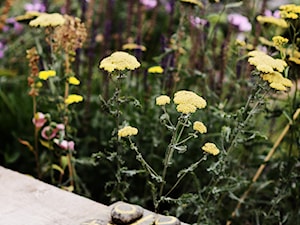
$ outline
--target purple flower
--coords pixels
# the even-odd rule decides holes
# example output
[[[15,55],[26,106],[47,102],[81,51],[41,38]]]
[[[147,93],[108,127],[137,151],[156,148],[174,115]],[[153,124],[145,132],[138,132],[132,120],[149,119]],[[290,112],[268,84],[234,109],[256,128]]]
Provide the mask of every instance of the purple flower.
[[[166,12],[171,13],[172,13],[174,9],[173,10],[174,6],[174,3],[172,1],[168,0],[161,0],[161,4],[165,6],[164,7],[166,11]]]
[[[208,21],[204,19],[202,19],[199,17],[194,16],[190,16],[190,20],[191,24],[195,27],[204,26],[208,23]]]
[[[2,42],[0,40],[0,58],[3,58],[4,57],[4,53],[6,49],[6,45]]]
[[[230,23],[238,28],[239,31],[244,32],[251,31],[252,27],[252,26],[247,17],[240,15],[242,14],[232,13],[234,14],[229,14],[227,18],[228,18],[229,23]]]
[[[6,19],[6,24],[8,25],[4,26],[4,29],[2,29],[6,32],[9,31],[10,27],[13,26],[14,31],[18,34],[23,30],[23,26],[18,22],[14,19],[16,18],[10,18]]]
[[[45,5],[38,0],[33,0],[33,3],[26,3],[24,7],[25,10],[28,11],[32,11],[45,12],[46,10],[46,9]]]
[[[265,16],[270,17],[280,18],[280,11],[278,10],[273,11],[275,12],[270,11],[272,10],[266,9],[264,13]]]
[[[140,3],[147,7],[147,9],[152,9],[156,7],[157,5],[157,0],[140,0]]]

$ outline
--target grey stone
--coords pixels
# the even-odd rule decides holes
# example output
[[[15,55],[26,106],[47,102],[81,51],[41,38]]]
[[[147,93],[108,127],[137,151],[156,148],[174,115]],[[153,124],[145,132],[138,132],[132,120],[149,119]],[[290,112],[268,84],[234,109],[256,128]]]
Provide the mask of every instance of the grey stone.
[[[180,225],[181,223],[176,217],[170,216],[163,216],[161,215],[156,219],[155,224],[156,225]]]
[[[118,224],[127,224],[132,223],[137,220],[143,216],[143,208],[137,205],[130,204],[126,203],[119,203],[114,206],[111,211],[111,218],[113,223]]]

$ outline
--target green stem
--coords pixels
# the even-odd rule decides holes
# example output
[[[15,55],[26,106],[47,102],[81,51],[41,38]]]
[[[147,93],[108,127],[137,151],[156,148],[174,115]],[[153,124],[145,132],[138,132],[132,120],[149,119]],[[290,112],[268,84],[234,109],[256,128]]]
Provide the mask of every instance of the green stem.
[[[37,174],[39,179],[41,179],[41,172],[39,160],[39,156],[38,141],[38,133],[39,129],[35,126],[34,131],[34,154],[36,165]],[[36,96],[33,96],[33,115],[35,118],[37,111],[37,109]]]
[[[203,160],[204,162],[207,158],[207,154],[204,154],[204,156],[196,162],[191,165],[187,170],[186,168],[182,174],[181,174],[176,182],[172,187],[165,195],[166,196],[168,196],[178,185],[186,175],[187,174],[194,171]]]
[[[160,177],[156,172],[147,162],[143,157],[141,153],[140,153],[138,149],[132,141],[130,137],[129,138],[130,144],[130,148],[132,149],[136,152],[137,156],[137,158],[148,172],[150,175],[158,178]]]
[[[170,143],[166,152],[164,163],[164,166],[162,176],[162,182],[160,188],[159,194],[159,198],[161,198],[163,194],[163,190],[166,182],[165,181],[167,170],[172,159],[173,154],[175,149],[174,146],[176,146],[178,141],[179,141],[184,129],[187,126],[185,125],[189,118],[189,116],[187,116],[183,117],[182,114],[178,119],[178,121]],[[179,129],[180,125],[182,126],[178,135],[177,136],[177,132]],[[184,123],[181,122],[182,116],[184,119]]]
[[[244,119],[244,115],[247,114],[246,118],[241,122],[239,122],[239,123],[235,129],[234,133],[235,133],[234,137],[227,151],[228,154],[227,155],[231,152],[237,141],[240,135],[240,133],[244,130],[240,127],[247,125],[249,121],[255,113],[255,112],[260,104],[261,104],[261,99],[264,99],[265,95],[269,92],[267,90],[255,103],[251,110],[248,112],[249,107],[250,109],[250,104],[255,97],[255,96],[259,95],[263,88],[258,85],[258,89],[255,93],[250,96],[249,97],[242,113]]]

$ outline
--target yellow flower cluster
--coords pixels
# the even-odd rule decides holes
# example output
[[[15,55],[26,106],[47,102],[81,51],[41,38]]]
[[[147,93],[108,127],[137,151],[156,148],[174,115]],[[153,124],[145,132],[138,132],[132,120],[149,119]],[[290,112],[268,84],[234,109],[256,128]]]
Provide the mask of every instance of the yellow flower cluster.
[[[195,121],[193,124],[193,129],[196,131],[200,132],[202,134],[207,132],[207,128],[206,127],[203,123],[199,121]]]
[[[80,83],[80,82],[75,76],[71,76],[71,78],[70,76],[68,80],[69,84],[75,85],[79,85]]]
[[[46,80],[50,77],[56,76],[56,71],[52,70],[48,70],[44,71],[40,71],[39,74],[39,78],[42,80]]]
[[[277,18],[270,16],[262,16],[260,15],[256,17],[257,21],[263,24],[266,23],[273,24],[279,27],[286,28],[288,27],[288,23],[283,19],[281,18]]]
[[[202,148],[202,150],[210,154],[214,155],[218,155],[220,152],[220,151],[216,146],[214,143],[209,143],[209,142],[205,144]]]
[[[61,14],[57,13],[52,13],[50,14],[46,13],[42,13],[38,15],[37,18],[34,19],[30,21],[29,25],[34,27],[38,27],[38,26],[42,27],[46,27],[50,26],[54,27],[62,25],[65,23],[65,19]]]
[[[288,5],[284,5],[280,6],[280,14],[281,18],[288,19],[290,19],[295,20],[299,18],[300,10],[300,6],[298,6],[294,4],[286,4]]]
[[[287,63],[283,60],[279,59],[275,59],[268,55],[264,52],[256,50],[255,50],[248,53],[249,58],[248,61],[250,64],[255,66],[257,70],[266,73],[271,73],[275,71],[276,70],[280,72],[282,72],[287,65]]]
[[[115,70],[117,70],[122,71],[127,69],[130,70],[134,70],[139,67],[140,67],[140,64],[135,57],[126,52],[121,51],[117,51],[102,60],[101,61],[99,67],[111,73],[112,72]]]
[[[203,6],[202,2],[198,1],[200,0],[181,0],[181,2],[185,3],[189,3],[190,4],[199,6],[201,9]]]
[[[270,87],[277,90],[281,91],[285,91],[287,87],[292,87],[292,81],[287,78],[284,78],[281,73],[274,71],[275,72],[265,74],[261,74],[262,79],[269,82],[270,83]]]
[[[160,66],[152,66],[154,67],[151,67],[148,69],[148,73],[156,73],[160,74],[164,72],[164,69]]]
[[[118,132],[118,136],[121,137],[126,137],[130,136],[137,135],[138,131],[138,129],[134,127],[129,126],[125,126],[125,127],[119,130]]]
[[[284,68],[288,65],[286,62],[280,59],[275,59],[263,52],[254,50],[247,54],[251,57],[247,60],[250,64],[255,66],[258,71],[262,72],[260,75],[262,79],[268,82],[269,82],[271,88],[281,91],[285,91],[287,87],[291,87],[292,86],[292,82],[288,78],[284,78],[280,72],[283,72]]]
[[[295,63],[300,65],[300,52],[295,49],[287,49],[287,55],[289,55],[289,56],[288,60]]]
[[[74,94],[70,94],[65,100],[65,104],[70,105],[68,104],[77,103],[83,101],[83,97],[80,95]]]
[[[123,50],[134,50],[138,49],[136,50],[146,51],[146,47],[142,45],[140,45],[133,43],[126,43],[128,44],[124,44],[122,47]]]
[[[205,108],[207,103],[206,102],[203,98],[199,96],[195,93],[191,91],[182,90],[180,91],[179,91],[174,94],[174,98],[173,100],[176,105],[177,103],[177,111],[186,114],[193,113],[198,109],[200,109]]]
[[[287,43],[288,43],[289,40],[288,39],[281,36],[274,36],[272,39],[273,42],[276,47],[281,47]]]
[[[166,95],[162,95],[156,98],[156,105],[162,106],[170,103],[170,97]]]

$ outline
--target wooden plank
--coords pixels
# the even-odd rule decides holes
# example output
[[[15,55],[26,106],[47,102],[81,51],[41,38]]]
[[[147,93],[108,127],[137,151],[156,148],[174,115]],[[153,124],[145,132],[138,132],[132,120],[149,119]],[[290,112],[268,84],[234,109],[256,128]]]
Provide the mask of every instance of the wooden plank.
[[[109,206],[104,205],[75,194],[66,191],[40,181],[30,176],[26,175],[4,168],[0,166],[0,225],[71,225],[111,225],[111,212],[113,207],[123,202],[117,202]],[[135,225],[147,225],[153,222],[153,219],[163,218],[164,217],[143,208],[143,217],[133,223]],[[171,223],[163,222],[160,224],[168,225],[172,225]],[[182,223],[180,225],[186,225],[188,224]]]
[[[110,219],[110,208],[106,206],[93,201],[42,182],[29,176],[25,175],[0,167],[0,224],[15,225],[78,225],[95,218],[102,224],[107,224]]]

